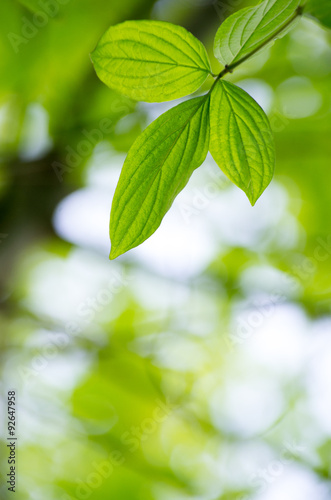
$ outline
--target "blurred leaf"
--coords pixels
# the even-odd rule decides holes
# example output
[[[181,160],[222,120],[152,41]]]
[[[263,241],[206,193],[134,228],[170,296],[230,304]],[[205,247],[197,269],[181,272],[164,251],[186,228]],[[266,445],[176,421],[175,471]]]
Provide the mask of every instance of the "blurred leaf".
[[[100,79],[110,87],[134,99],[150,102],[159,102],[175,99],[193,93],[202,85],[210,71],[210,66],[205,48],[198,39],[182,27],[159,21],[127,21],[127,22],[111,27],[103,36],[91,56],[96,72]]]
[[[195,98],[182,103],[163,114],[140,135],[131,148],[125,161],[113,201],[110,222],[110,234],[112,245],[110,257],[112,259],[145,241],[159,226],[164,216],[169,209],[178,193],[184,188],[194,170],[201,165],[207,155],[209,138],[209,94],[202,97]]]
[[[308,13],[312,14],[316,18],[326,27],[331,29],[331,4],[330,0],[309,0],[306,8]]]
[[[32,12],[38,12],[38,9],[40,12],[40,7],[44,7],[45,5],[47,8],[47,0],[44,0],[44,2],[41,0],[17,0],[17,1]]]
[[[246,193],[253,206],[270,182],[273,176],[275,163],[274,143],[272,133],[268,119],[263,110],[247,93],[238,87],[228,82],[219,79],[211,94],[210,119],[210,152],[221,169],[232,181]]]
[[[296,9],[301,1],[297,0],[266,0],[255,7],[242,9],[229,17],[220,27],[216,34],[214,45],[214,53],[217,59],[224,65],[229,65],[238,61],[257,49],[274,37],[279,36],[279,31],[286,28],[288,23],[294,18]]]

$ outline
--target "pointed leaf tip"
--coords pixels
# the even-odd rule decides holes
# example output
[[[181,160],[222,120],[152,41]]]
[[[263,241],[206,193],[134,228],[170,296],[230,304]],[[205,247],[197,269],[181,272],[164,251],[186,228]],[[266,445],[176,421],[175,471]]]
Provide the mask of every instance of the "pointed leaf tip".
[[[209,94],[205,96],[194,98],[184,102],[166,112],[150,125],[137,139],[131,148],[125,161],[115,193],[112,206],[110,221],[110,235],[112,246],[110,258],[113,259],[140,244],[152,235],[161,223],[164,216],[171,206],[176,196],[185,186],[194,170],[202,164],[207,155],[209,143]]]

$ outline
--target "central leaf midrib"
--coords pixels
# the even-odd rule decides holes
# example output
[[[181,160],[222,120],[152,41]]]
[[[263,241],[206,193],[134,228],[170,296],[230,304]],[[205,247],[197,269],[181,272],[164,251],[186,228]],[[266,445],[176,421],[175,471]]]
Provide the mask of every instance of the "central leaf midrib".
[[[162,41],[173,47],[177,50],[188,59],[197,65],[194,67],[201,67],[200,64],[201,62],[205,69],[211,69],[206,68],[206,61],[203,61],[202,57],[193,49],[198,56],[200,61],[197,61],[184,51],[180,49],[176,46],[167,40],[162,39]],[[175,59],[165,54],[155,46],[151,46],[139,40],[136,43],[143,47],[147,47],[147,49],[150,49],[155,52],[167,57],[175,63]],[[130,42],[133,40],[127,39],[120,39],[118,40],[111,40],[107,41],[100,45],[100,49],[108,45],[113,45],[118,43],[120,49],[125,52],[124,48],[119,45],[124,43],[122,42]],[[154,34],[149,34],[151,36],[155,36]]]
[[[192,66],[184,64],[173,62],[158,61],[150,60],[139,59],[135,58],[125,57],[102,56],[104,57],[95,57],[95,63],[99,65],[102,69],[106,69],[99,64],[98,63],[98,59],[109,59],[110,61],[115,60],[128,61],[133,62],[137,62],[148,63],[164,65],[194,69],[199,71],[203,71],[209,73],[209,70],[200,66]]]
[[[246,149],[244,143],[239,126],[237,120],[237,116],[233,108],[230,98],[224,85],[222,85],[224,93],[229,105],[229,107],[234,117],[238,131],[243,149],[245,153],[245,157],[246,156]],[[242,181],[243,182],[243,186],[246,187],[246,185],[244,181],[244,179],[240,173],[240,171],[237,167],[236,169],[239,175],[239,177]],[[245,159],[245,161],[247,165],[249,170],[249,164],[246,158]],[[249,171],[249,181],[251,182],[252,178]]]

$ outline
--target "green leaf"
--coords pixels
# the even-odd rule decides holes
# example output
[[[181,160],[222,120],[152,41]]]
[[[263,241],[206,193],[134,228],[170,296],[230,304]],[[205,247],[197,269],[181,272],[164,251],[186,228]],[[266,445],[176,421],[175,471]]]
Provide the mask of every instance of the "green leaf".
[[[194,170],[201,165],[207,155],[209,143],[209,108],[210,94],[183,102],[169,110],[152,123],[137,139],[131,148],[125,161],[113,200],[110,221],[110,235],[112,244],[110,258],[113,259],[141,243],[154,233],[179,192],[184,188]]]
[[[324,26],[331,29],[331,0],[309,0],[306,7],[306,13],[310,14],[320,21]]]
[[[240,188],[246,193],[253,206],[270,182],[273,176],[275,164],[275,153],[273,137],[268,119],[261,107],[244,91],[227,81],[219,80],[211,92],[210,115],[210,151],[213,157],[224,173]]]
[[[206,51],[202,43],[183,27],[160,21],[128,21],[112,27],[103,35],[91,57],[98,77],[110,87],[133,99],[150,102],[162,102],[185,96],[196,91],[203,83],[210,72],[210,65]]]
[[[214,53],[217,59],[224,65],[230,65],[247,56],[251,53],[258,50],[262,46],[266,45],[282,34],[285,34],[287,27],[296,16],[296,10],[300,4],[300,0],[266,0],[254,7],[242,9],[232,15],[223,22],[216,34],[214,44]]]

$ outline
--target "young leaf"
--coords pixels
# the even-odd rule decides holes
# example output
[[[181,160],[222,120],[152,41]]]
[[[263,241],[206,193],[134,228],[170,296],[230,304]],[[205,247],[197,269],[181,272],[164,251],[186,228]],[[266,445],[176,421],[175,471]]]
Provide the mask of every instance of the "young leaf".
[[[331,4],[330,0],[308,0],[306,8],[308,14],[310,14],[320,21],[324,26],[331,29]]]
[[[210,107],[210,151],[213,157],[225,174],[240,188],[246,193],[253,206],[270,182],[273,176],[275,164],[275,155],[273,137],[268,118],[258,104],[244,91],[238,87],[226,81],[219,80],[212,91]]]
[[[112,27],[103,35],[91,57],[97,74],[100,80],[112,88],[133,99],[150,102],[162,102],[185,96],[197,90],[203,83],[210,72],[210,63],[205,49],[202,43],[184,28],[170,23],[158,21],[128,21]]]
[[[225,20],[221,25],[216,34],[214,44],[214,52],[215,56],[222,64],[227,65],[233,64],[253,52],[258,50],[261,45],[266,44],[274,38],[286,33],[285,29],[295,17],[300,0],[266,0],[256,6],[251,8],[245,8],[240,10]]]
[[[208,95],[183,102],[162,115],[147,128],[135,141],[126,158],[114,196],[110,220],[110,235],[112,244],[110,258],[113,259],[146,240],[159,226],[164,216],[169,209],[178,193],[184,188],[194,170],[201,165],[207,155],[209,143],[209,104],[210,96]]]

